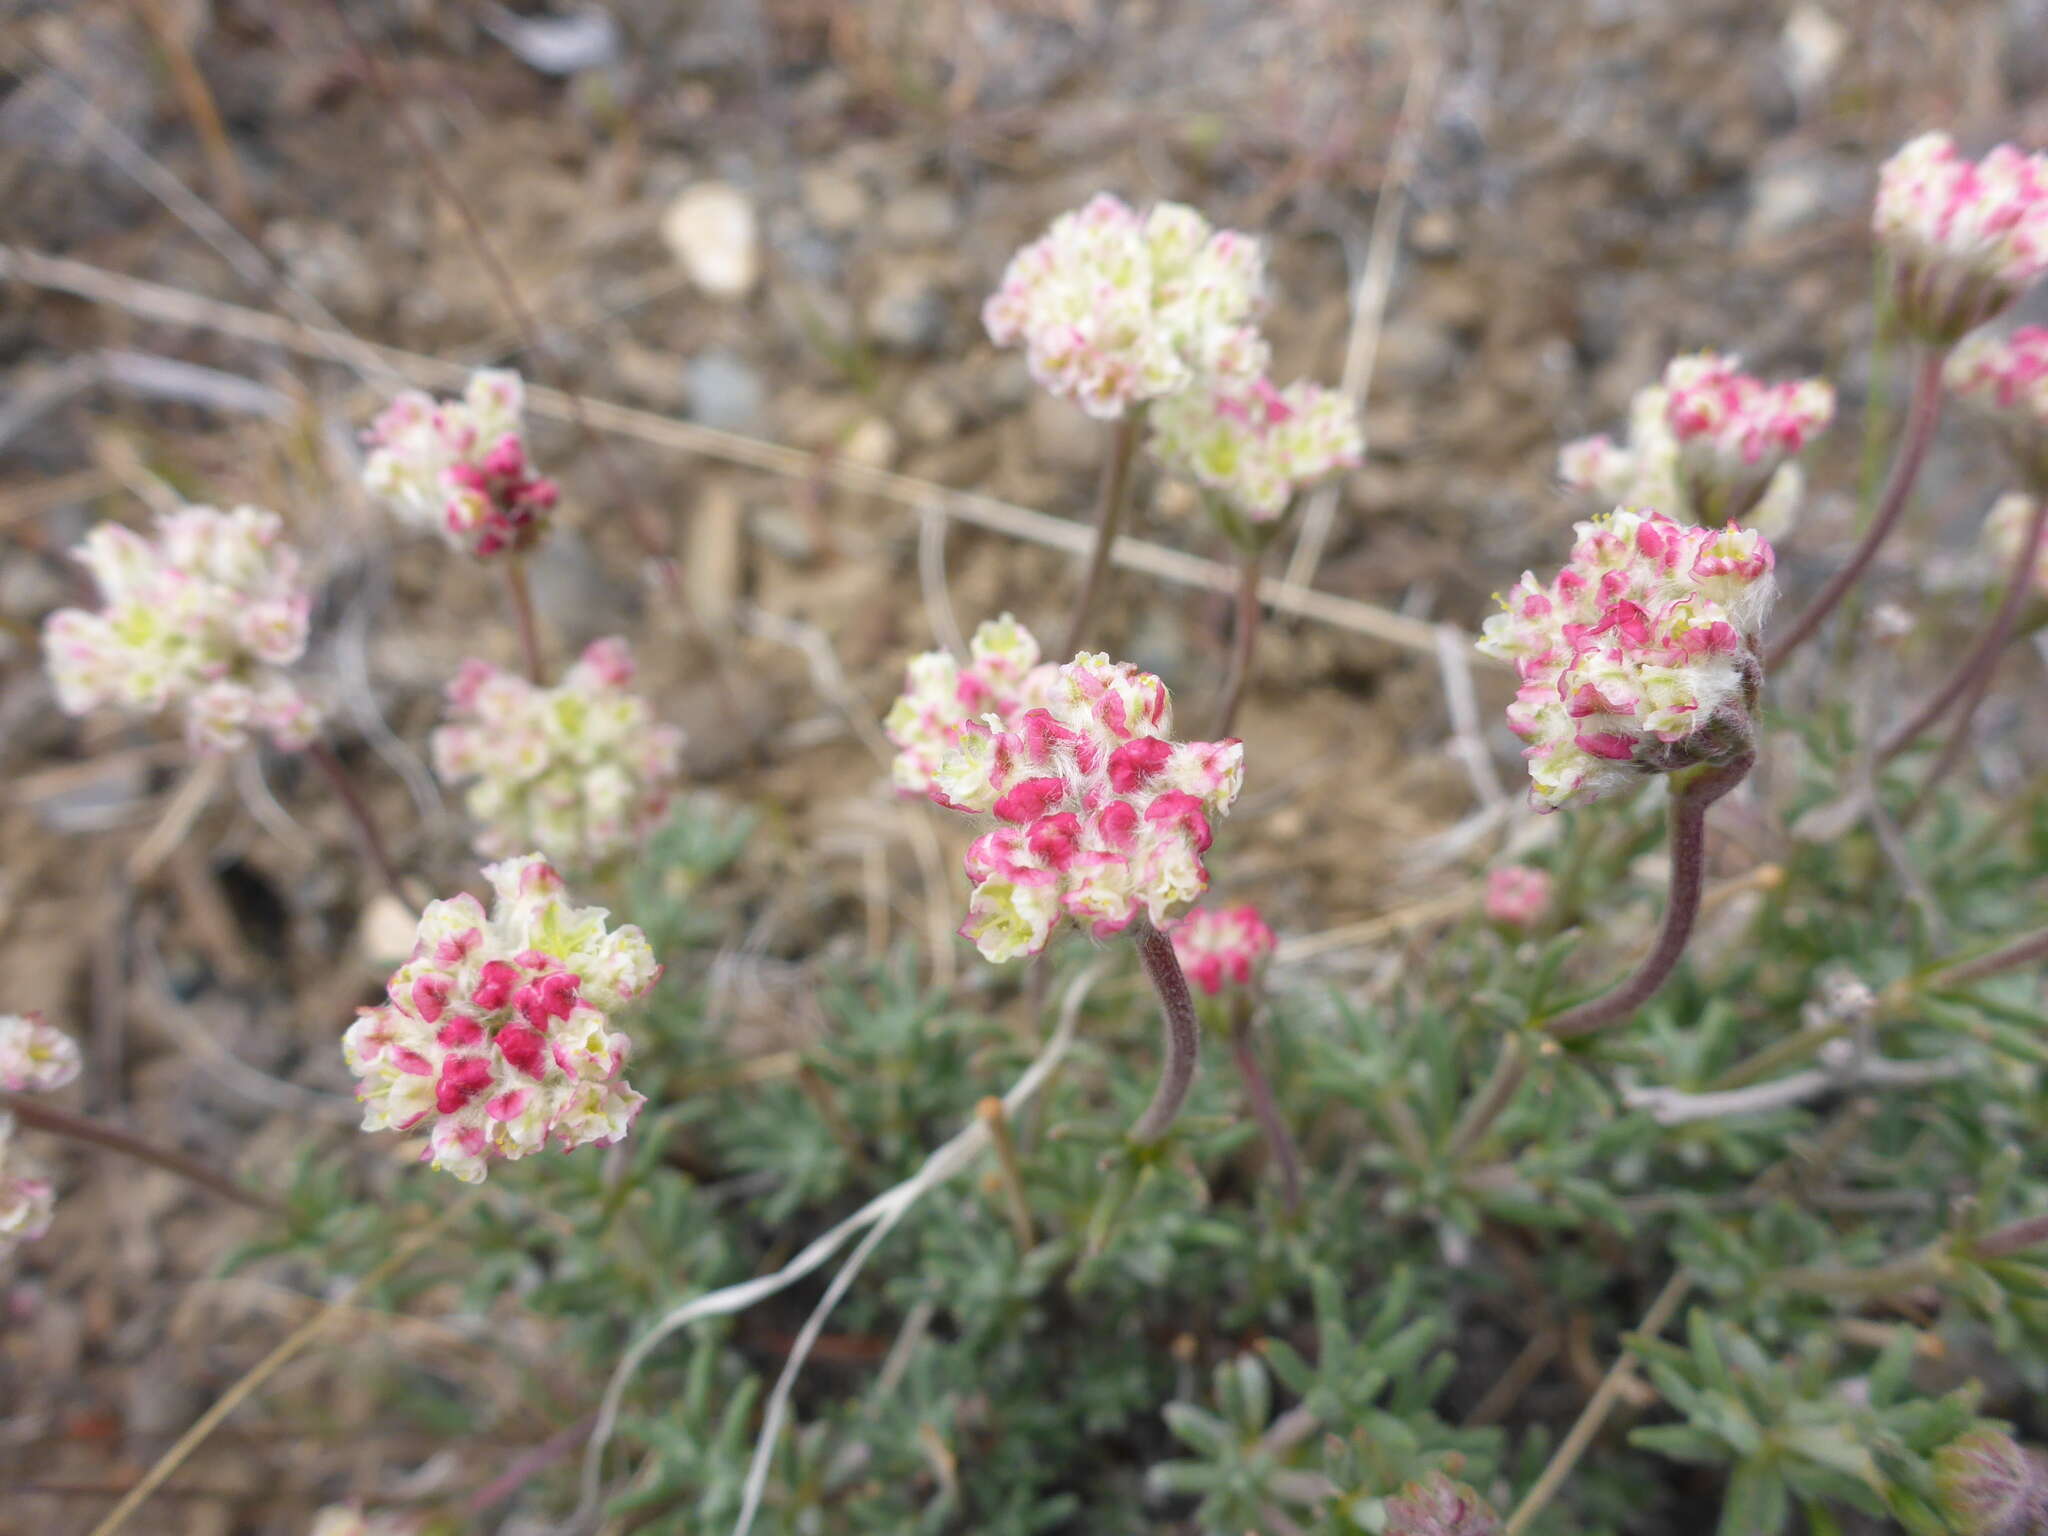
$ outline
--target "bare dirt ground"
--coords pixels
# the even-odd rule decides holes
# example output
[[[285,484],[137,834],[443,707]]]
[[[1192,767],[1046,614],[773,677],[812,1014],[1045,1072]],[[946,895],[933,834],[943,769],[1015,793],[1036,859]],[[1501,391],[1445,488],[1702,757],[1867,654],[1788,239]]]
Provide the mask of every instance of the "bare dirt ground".
[[[1077,520],[1087,515],[1099,436],[985,341],[976,311],[1012,249],[1096,189],[1184,200],[1270,241],[1278,372],[1337,379],[1355,322],[1374,329],[1366,464],[1344,482],[1316,586],[1413,619],[1475,626],[1490,591],[1554,554],[1573,511],[1551,487],[1558,441],[1610,425],[1674,350],[1722,345],[1765,374],[1826,373],[1844,396],[1788,573],[1804,581],[1851,527],[1872,328],[1866,215],[1877,162],[1919,127],[2048,143],[2048,8],[2008,3],[1191,3],[614,0],[615,46],[530,31],[488,1],[352,4],[229,0],[13,5],[0,36],[0,228],[10,251],[69,258],[121,279],[94,301],[19,276],[0,287],[0,1008],[43,1008],[88,1040],[87,1108],[221,1162],[257,1169],[353,1118],[335,1038],[381,974],[346,824],[292,764],[266,760],[199,782],[159,730],[59,715],[39,670],[34,628],[72,593],[63,551],[92,521],[178,498],[276,507],[314,559],[322,596],[311,668],[404,861],[452,886],[472,877],[459,822],[415,755],[461,656],[512,657],[495,590],[441,547],[397,537],[354,488],[354,440],[392,378],[135,312],[148,284],[320,323],[432,358],[518,365],[538,382],[824,456],[796,475],[540,420],[539,461],[565,482],[566,527],[535,575],[551,645],[629,633],[664,712],[687,725],[695,784],[766,819],[729,897],[757,964],[932,931],[955,866],[891,801],[867,731],[936,621],[915,507],[835,483],[833,465],[866,465]],[[161,1176],[65,1150],[57,1226],[0,1274],[0,1530],[77,1531],[309,1309],[285,1274],[213,1275],[250,1225]],[[1412,849],[1475,809],[1433,655],[1315,623],[1276,621],[1240,729],[1268,761],[1250,784],[1230,881],[1297,934],[1339,927],[1456,885],[1462,871]],[[394,1496],[486,1476],[530,1442],[515,1411],[432,1450],[381,1434],[353,1355],[315,1350],[209,1445],[140,1529],[290,1532],[337,1490]],[[1117,578],[1109,636],[1194,699],[1221,672],[1226,601],[1128,571]],[[1065,554],[956,524],[941,551],[961,626],[1006,609],[1054,629],[1073,579]],[[711,180],[739,189],[760,233],[742,294],[707,295],[662,231],[677,198]],[[1922,542],[1886,580],[1959,581],[1992,485],[1964,449],[1945,448],[1929,479]],[[513,1400],[486,1347],[436,1325],[365,1319],[351,1346]],[[646,576],[621,499],[671,530],[708,643]],[[395,111],[406,111],[538,321],[539,354]],[[1148,480],[1136,532],[1171,549],[1221,553],[1182,495]],[[1404,201],[1383,325],[1351,302],[1379,218]]]

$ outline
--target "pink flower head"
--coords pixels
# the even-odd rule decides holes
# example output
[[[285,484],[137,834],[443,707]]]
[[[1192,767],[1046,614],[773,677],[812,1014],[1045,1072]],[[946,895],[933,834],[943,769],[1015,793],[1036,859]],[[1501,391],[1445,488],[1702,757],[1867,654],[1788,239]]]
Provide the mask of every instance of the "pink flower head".
[[[644,1101],[621,1077],[630,1041],[612,1028],[612,1015],[651,988],[661,971],[638,927],[606,928],[604,909],[570,907],[555,869],[536,853],[485,867],[497,895],[491,913],[471,894],[430,903],[420,918],[414,956],[389,979],[386,1004],[363,1010],[344,1035],[344,1053],[365,1108],[363,1130],[426,1130],[424,1159],[468,1182],[482,1181],[492,1160],[522,1158],[552,1143],[564,1150],[621,1140]]]
[[[403,521],[439,534],[452,546],[479,558],[532,548],[541,538],[559,496],[556,483],[533,470],[522,433],[523,382],[516,372],[483,369],[472,375],[462,399],[436,400],[418,391],[402,391],[363,434],[372,451],[364,469],[364,484],[374,494],[390,503]]]
[[[95,526],[74,554],[92,575],[104,601],[98,612],[70,607],[53,613],[43,628],[46,663],[62,709],[78,715],[108,704],[140,715],[179,709],[193,750],[208,753],[237,751],[258,730],[284,751],[309,746],[319,727],[319,713],[285,671],[304,651],[311,605],[296,552],[281,540],[282,524],[274,514],[245,506],[226,513],[209,507],[186,507],[157,518],[152,538],[108,522]]]
[[[1945,384],[1963,402],[1997,424],[2030,491],[2048,496],[2048,328],[2027,325],[2002,338],[1979,333],[1959,343],[1945,367]]]
[[[13,1092],[50,1092],[67,1084],[77,1077],[81,1066],[79,1045],[73,1038],[49,1024],[38,1011],[22,1015],[0,1015],[0,1087]]]
[[[2000,313],[2048,271],[2048,157],[2001,144],[1978,162],[1963,156],[1945,133],[1927,133],[1908,142],[1882,167],[1873,220],[1874,234],[1895,263],[1893,294],[1903,323],[1917,335],[1938,345],[1949,345]]]
[[[626,690],[635,673],[631,652],[622,638],[594,641],[556,687],[546,688],[477,660],[466,661],[448,688],[450,720],[430,740],[437,774],[448,782],[473,778],[465,801],[478,826],[476,849],[486,856],[505,856],[520,847],[535,847],[572,868],[592,869],[650,834],[666,817],[679,777],[682,731],[654,721],[646,701]]]
[[[1207,889],[1204,855],[1212,841],[1214,821],[1227,813],[1242,783],[1242,743],[1177,743],[1171,736],[1170,700],[1160,679],[1100,654],[1083,653],[1054,672],[1042,703],[1008,720],[994,713],[965,723],[933,777],[932,799],[946,807],[994,817],[995,826],[972,844],[965,859],[973,891],[963,935],[974,940],[984,957],[996,963],[1042,950],[1061,919],[1071,918],[1099,938],[1120,933],[1142,918],[1162,927]]]
[[[1504,865],[1489,871],[1484,901],[1485,914],[1491,920],[1509,928],[1526,929],[1538,922],[1548,908],[1552,891],[1552,879],[1546,871],[1528,865]]]
[[[16,1244],[36,1240],[45,1234],[52,1220],[55,1201],[55,1187],[38,1166],[22,1157],[11,1145],[15,1122],[12,1116],[0,1110],[0,1257]]]
[[[993,715],[1008,723],[1043,701],[1057,669],[1040,663],[1039,643],[1027,628],[1007,614],[979,625],[969,643],[969,658],[964,664],[942,649],[913,656],[907,667],[904,689],[884,719],[884,732],[898,751],[892,767],[893,780],[900,793],[931,797],[939,765],[957,743],[961,728],[971,720]]]
[[[1245,904],[1229,908],[1196,907],[1172,925],[1170,932],[1176,954],[1190,982],[1212,997],[1230,987],[1249,987],[1275,949],[1277,940],[1255,906]]]
[[[983,310],[984,325],[997,346],[1024,346],[1033,376],[1042,386],[1100,419],[1116,419],[1133,405],[1175,393],[1203,374],[1251,375],[1264,369],[1266,350],[1251,325],[1262,299],[1263,258],[1257,241],[1233,231],[1215,231],[1193,208],[1163,202],[1142,216],[1114,196],[1103,192],[1081,209],[1061,215],[1042,238],[1017,251]]]
[[[1238,516],[1255,524],[1271,523],[1285,515],[1299,492],[1361,461],[1364,444],[1354,405],[1342,394],[1302,380],[1279,391],[1262,374],[1249,379],[1209,378],[1156,403],[1151,412],[1151,448],[1163,463],[1224,500]]]
[[[1638,391],[1632,401],[1627,446],[1601,435],[1568,443],[1559,452],[1558,473],[1566,488],[1602,505],[1659,510],[1681,521],[1718,524],[1738,518],[1782,531],[1790,525],[1804,488],[1796,458],[1831,424],[1835,393],[1823,379],[1811,378],[1772,384],[1739,371],[1739,358],[1704,351],[1671,359],[1659,384]]]
[[[1620,511],[1579,525],[1571,561],[1547,587],[1526,573],[1485,626],[1479,649],[1516,667],[1522,683],[1507,712],[1510,727],[1524,737],[1537,809],[1601,797],[1636,775],[1668,772],[1695,762],[1724,760],[1746,738],[1759,632],[1774,594],[1774,553],[1759,533],[1731,524],[1721,530],[1683,525],[1654,512]]]

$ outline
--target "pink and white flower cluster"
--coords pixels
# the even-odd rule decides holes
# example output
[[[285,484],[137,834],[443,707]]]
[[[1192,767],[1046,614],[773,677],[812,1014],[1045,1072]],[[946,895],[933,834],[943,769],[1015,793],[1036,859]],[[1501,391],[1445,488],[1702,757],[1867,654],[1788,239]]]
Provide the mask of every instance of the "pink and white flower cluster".
[[[1999,498],[1987,515],[1982,531],[1983,546],[1992,556],[1999,571],[2010,571],[2018,561],[2031,521],[2036,499],[2034,494],[2013,492]],[[2039,593],[2048,597],[2048,532],[2036,546],[2033,582]]]
[[[466,660],[446,690],[452,717],[430,739],[436,771],[446,782],[473,779],[464,803],[477,824],[476,849],[487,857],[503,857],[520,848],[536,848],[570,868],[589,869],[627,849],[661,824],[677,785],[683,732],[655,721],[648,703],[629,690],[636,668],[627,642],[617,637],[593,641],[555,687],[543,687],[480,660]]]
[[[2048,272],[2048,155],[2026,153],[2004,143],[1976,162],[1961,154],[1947,134],[1924,133],[1906,144],[1882,167],[1873,221],[1874,235],[1895,260],[1894,295],[1902,320],[1915,334],[1938,344],[1950,344],[1997,315]]]
[[[1492,921],[1509,928],[1524,929],[1534,926],[1548,910],[1553,888],[1552,876],[1540,868],[1526,865],[1502,865],[1489,870],[1483,903],[1485,915]]]
[[[1226,377],[1202,381],[1157,403],[1150,413],[1152,450],[1168,466],[1224,500],[1241,517],[1255,524],[1273,523],[1287,512],[1297,493],[1362,460],[1364,442],[1354,405],[1343,394],[1300,380],[1281,390],[1261,374],[1248,379]]]
[[[1202,375],[1248,378],[1264,370],[1267,349],[1251,324],[1262,300],[1263,256],[1257,240],[1236,231],[1213,229],[1195,209],[1166,201],[1142,216],[1116,196],[1102,192],[1078,210],[1059,215],[1045,235],[1016,252],[983,310],[984,326],[997,346],[1024,346],[1032,374],[1040,385],[1099,419],[1117,419],[1133,406],[1178,392]]]
[[[904,689],[884,719],[884,732],[898,751],[891,769],[897,789],[909,795],[930,796],[941,763],[958,742],[960,728],[970,720],[991,714],[1008,723],[1028,709],[1045,702],[1057,668],[1040,662],[1040,645],[1027,628],[1007,613],[979,625],[969,643],[969,659],[963,664],[944,648],[919,654],[907,664]]]
[[[1056,671],[1045,703],[1007,721],[994,713],[966,723],[935,776],[932,799],[957,810],[993,815],[998,825],[971,844],[965,866],[974,888],[962,933],[996,963],[1041,951],[1062,919],[1070,917],[1100,939],[1122,932],[1141,919],[1161,927],[1208,887],[1203,856],[1211,844],[1213,821],[1227,813],[1242,784],[1242,742],[1174,742],[1168,693],[1159,678],[1101,654],[1083,653]]]
[[[1579,525],[1570,561],[1548,585],[1526,572],[1485,625],[1479,649],[1516,667],[1522,684],[1508,711],[1509,726],[1526,739],[1533,797],[1539,811],[1598,798],[1638,775],[1669,772],[1695,763],[1726,760],[1747,744],[1749,695],[1761,675],[1756,653],[1761,625],[1774,595],[1774,551],[1759,533],[1732,524],[1720,530],[1681,525],[1659,513],[1621,510]]]
[[[295,551],[283,541],[279,517],[248,506],[225,512],[208,507],[187,507],[157,518],[153,538],[109,522],[95,526],[74,554],[92,575],[105,603],[98,613],[69,607],[50,615],[44,630],[46,660],[61,708],[77,715],[108,704],[142,715],[180,709],[194,750],[225,752],[243,747],[252,731],[263,731],[283,750],[299,750],[310,744],[320,725],[318,712],[283,669],[300,659],[306,644],[311,602]]]
[[[1227,908],[1196,907],[1173,925],[1170,934],[1175,952],[1188,980],[1210,997],[1229,989],[1249,987],[1275,951],[1278,941],[1255,905],[1243,904]]]
[[[482,1181],[492,1160],[522,1158],[552,1143],[564,1150],[623,1139],[645,1099],[621,1079],[630,1041],[612,1027],[612,1014],[647,991],[662,973],[642,932],[631,925],[607,931],[604,909],[569,906],[560,876],[540,855],[526,855],[485,867],[496,894],[491,913],[469,893],[430,903],[419,920],[415,955],[389,979],[386,1004],[363,1010],[344,1036],[344,1055],[358,1083],[365,1131],[428,1129],[423,1159],[467,1182]]]
[[[0,1110],[0,1258],[18,1244],[36,1240],[46,1233],[54,1215],[55,1187],[38,1166],[22,1158],[11,1146],[15,1123],[11,1114]]]
[[[481,370],[473,374],[461,399],[436,400],[420,391],[401,391],[363,436],[372,451],[365,467],[364,484],[373,494],[387,501],[404,521],[439,534],[452,546],[479,558],[531,548],[540,539],[559,496],[555,482],[533,472],[521,428],[525,386],[518,373],[505,370]]]
[[[1834,389],[1818,377],[1771,384],[1740,371],[1740,358],[1706,351],[1672,358],[1659,384],[1638,391],[1631,402],[1629,440],[1625,448],[1603,434],[1574,441],[1559,451],[1558,471],[1567,488],[1608,505],[1656,509],[1681,520],[1715,524],[1739,518],[1778,534],[1789,527],[1804,489],[1796,458],[1833,421]]]
[[[72,1037],[48,1023],[39,1012],[22,1015],[0,1015],[0,1088],[13,1092],[50,1092],[71,1082],[78,1076],[82,1062],[79,1047]]]
[[[1965,339],[1951,355],[1944,369],[1944,383],[1962,402],[1989,417],[2000,428],[2031,492],[2048,496],[2048,327],[2029,326],[2017,329],[2007,338],[1978,333]]]

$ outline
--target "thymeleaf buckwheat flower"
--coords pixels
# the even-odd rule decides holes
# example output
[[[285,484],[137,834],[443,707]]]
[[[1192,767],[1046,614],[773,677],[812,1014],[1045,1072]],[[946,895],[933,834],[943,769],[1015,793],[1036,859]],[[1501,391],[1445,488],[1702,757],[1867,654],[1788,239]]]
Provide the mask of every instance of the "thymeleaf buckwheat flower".
[[[1795,459],[1831,423],[1834,407],[1833,387],[1817,377],[1771,384],[1739,371],[1739,358],[1701,351],[1672,359],[1659,384],[1638,391],[1631,402],[1628,442],[1625,447],[1602,435],[1569,442],[1559,453],[1558,474],[1568,488],[1613,507],[1654,508],[1682,521],[1717,524],[1736,518],[1778,537],[1789,527],[1803,492],[1803,477]]]
[[[1949,345],[1998,314],[2048,272],[2048,157],[2001,144],[1978,162],[1963,156],[1946,133],[1927,133],[1907,142],[1882,168],[1873,219],[1874,234],[1895,262],[1893,294],[1901,320],[1915,335],[1938,346]]]
[[[33,1241],[45,1234],[52,1220],[55,1201],[55,1187],[36,1165],[22,1158],[11,1146],[15,1123],[12,1116],[0,1110],[0,1258],[15,1244]]]
[[[480,558],[530,549],[541,537],[559,496],[556,483],[533,472],[522,432],[523,382],[516,372],[483,369],[472,376],[461,399],[436,400],[420,391],[402,391],[363,434],[371,453],[364,470],[365,487],[391,505],[403,521],[440,534],[453,547]]]
[[[1007,722],[1044,701],[1057,668],[1040,663],[1040,646],[1029,630],[1007,613],[979,625],[969,643],[969,659],[964,665],[945,649],[918,654],[907,664],[904,690],[883,720],[885,734],[898,751],[891,769],[897,789],[909,795],[930,796],[940,764],[957,743],[961,726],[990,713]]]
[[[1163,202],[1143,216],[1106,192],[1055,220],[1045,235],[1016,253],[983,310],[984,325],[997,346],[1024,346],[1033,376],[1042,386],[1102,420],[1120,418],[1131,406],[1177,392],[1201,375],[1249,377],[1263,370],[1267,350],[1251,326],[1262,298],[1263,257],[1257,240],[1235,231],[1213,229],[1194,209]]]
[[[187,507],[158,518],[151,538],[110,522],[95,526],[74,554],[93,576],[105,604],[98,612],[67,608],[51,615],[44,629],[46,661],[62,709],[74,715],[108,704],[137,714],[181,710],[187,739],[196,751],[224,752],[243,747],[252,731],[263,731],[281,750],[303,750],[317,734],[319,714],[284,670],[304,653],[311,603],[295,552],[281,540],[282,522],[273,514],[246,506],[227,513],[208,507]]]
[[[1505,865],[1489,871],[1483,905],[1485,914],[1491,920],[1508,928],[1527,929],[1541,919],[1549,906],[1553,885],[1551,877],[1545,870],[1526,865]]]
[[[1223,500],[1240,517],[1254,524],[1270,524],[1285,515],[1297,494],[1340,469],[1358,465],[1364,448],[1355,408],[1342,394],[1302,380],[1278,390],[1263,375],[1245,379],[1205,379],[1155,405],[1150,415],[1153,451],[1165,464]]]
[[[1551,810],[1574,798],[1595,800],[1631,778],[1729,758],[1747,746],[1749,693],[1760,675],[1756,652],[1760,628],[1773,596],[1774,551],[1758,533],[1731,525],[1721,530],[1683,526],[1658,513],[1618,512],[1580,524],[1570,563],[1546,586],[1526,573],[1485,626],[1479,649],[1516,667],[1523,684],[1508,711],[1509,725],[1524,738],[1538,810]]]
[[[464,803],[478,825],[476,848],[487,857],[503,857],[520,848],[537,848],[571,869],[589,869],[620,853],[657,827],[667,812],[677,783],[683,732],[655,721],[646,702],[628,690],[636,668],[625,640],[610,638],[593,642],[555,688],[540,687],[479,660],[466,661],[447,690],[452,720],[432,734],[435,771],[446,781],[474,779]]]
[[[1230,988],[1250,986],[1276,948],[1277,939],[1255,905],[1243,904],[1228,908],[1196,907],[1172,925],[1170,933],[1176,955],[1190,981],[1209,996],[1216,996]]]
[[[1989,418],[1998,427],[2030,491],[2037,495],[2048,495],[2048,327],[2021,327],[2005,338],[1979,334],[1965,339],[1949,358],[1943,373],[1946,386],[1961,402]]]
[[[1242,742],[1173,742],[1169,696],[1159,678],[1099,654],[1084,653],[1057,669],[1045,706],[1028,709],[1011,722],[993,714],[965,723],[934,777],[933,800],[964,812],[993,814],[998,825],[971,845],[965,864],[974,888],[963,932],[991,962],[1040,952],[1062,918],[1071,917],[1100,939],[1122,932],[1143,916],[1159,928],[1205,890],[1209,879],[1202,857],[1211,843],[1213,819],[1228,813],[1242,782]]]
[[[0,1015],[0,1089],[16,1092],[49,1092],[68,1084],[79,1075],[81,1060],[77,1041],[48,1023],[39,1012],[22,1015]]]
[[[568,906],[559,874],[538,854],[486,866],[497,897],[489,915],[471,894],[430,903],[420,918],[415,956],[389,979],[387,1004],[363,1010],[344,1036],[344,1055],[358,1080],[366,1131],[429,1129],[424,1159],[469,1183],[483,1180],[492,1159],[521,1159],[551,1142],[563,1150],[621,1140],[645,1100],[620,1079],[630,1041],[612,1028],[612,1014],[651,988],[661,970],[637,926],[606,930],[604,909]]]

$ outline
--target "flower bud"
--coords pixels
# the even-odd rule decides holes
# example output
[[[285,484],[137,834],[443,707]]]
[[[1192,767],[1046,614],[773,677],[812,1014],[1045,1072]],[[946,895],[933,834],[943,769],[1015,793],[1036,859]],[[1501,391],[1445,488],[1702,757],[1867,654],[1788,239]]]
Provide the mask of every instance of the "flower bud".
[[[414,956],[389,979],[386,1004],[363,1010],[344,1035],[344,1053],[365,1108],[363,1130],[428,1130],[423,1159],[467,1182],[481,1182],[494,1159],[519,1159],[553,1143],[564,1150],[622,1140],[645,1099],[621,1079],[630,1041],[612,1028],[612,1015],[652,987],[661,972],[642,932],[630,925],[607,931],[604,909],[570,907],[559,874],[535,853],[485,867],[497,896],[490,914],[469,894],[430,903],[419,920]]]
[[[1937,1504],[1959,1536],[2032,1536],[2048,1523],[2048,1464],[2039,1453],[2022,1447],[2001,1431],[1980,1428],[1940,1448],[1934,1459]]]
[[[1552,893],[1552,879],[1547,872],[1531,866],[1511,865],[1494,868],[1489,872],[1484,900],[1484,912],[1489,919],[1506,927],[1517,929],[1530,929],[1540,920],[1548,909]]]
[[[1404,1487],[1399,1495],[1387,1501],[1385,1536],[1498,1536],[1501,1528],[1497,1515],[1473,1490],[1438,1471]]]
[[[1176,955],[1189,982],[1209,996],[1253,986],[1277,946],[1276,937],[1255,906],[1245,903],[1231,908],[1195,907],[1169,929]]]

